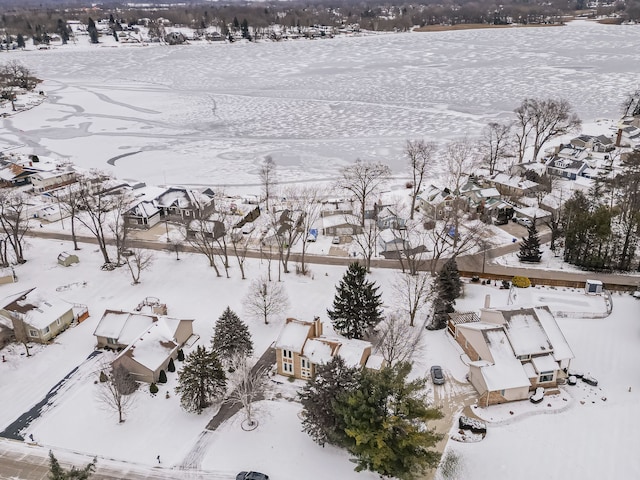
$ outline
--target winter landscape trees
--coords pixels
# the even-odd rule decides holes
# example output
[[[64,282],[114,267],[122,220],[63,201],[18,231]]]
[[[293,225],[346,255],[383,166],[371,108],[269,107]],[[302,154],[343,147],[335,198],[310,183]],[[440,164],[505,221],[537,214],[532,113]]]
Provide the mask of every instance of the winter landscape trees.
[[[175,390],[180,396],[181,405],[185,410],[199,414],[214,401],[222,397],[226,390],[226,377],[217,354],[201,346],[197,346],[195,350],[186,357],[182,368],[178,375],[178,385]]]
[[[435,467],[439,460],[439,454],[431,449],[441,437],[430,428],[428,422],[442,417],[439,410],[427,407],[423,398],[425,379],[407,380],[412,367],[407,363],[399,363],[378,371],[365,369],[360,371],[348,368],[339,357],[319,369],[315,377],[304,386],[300,394],[300,399],[304,409],[303,429],[319,444],[330,443],[345,448],[353,455],[357,470],[371,470],[381,475],[410,480],[419,477],[426,469]]]
[[[372,331],[382,318],[381,302],[381,296],[375,283],[366,280],[366,268],[355,262],[350,264],[343,278],[336,288],[337,292],[333,302],[333,308],[328,310],[327,313],[333,324],[335,330],[348,338],[362,339],[366,335]]]
[[[240,360],[252,355],[253,351],[253,344],[248,326],[228,307],[227,307],[215,324],[212,342],[212,349],[225,365],[232,366]]]
[[[70,470],[66,470],[60,465],[58,460],[55,456],[52,451],[49,451],[49,474],[48,478],[51,480],[87,480],[94,474],[97,462],[97,458],[95,458],[88,464],[84,468],[78,469],[73,465]]]

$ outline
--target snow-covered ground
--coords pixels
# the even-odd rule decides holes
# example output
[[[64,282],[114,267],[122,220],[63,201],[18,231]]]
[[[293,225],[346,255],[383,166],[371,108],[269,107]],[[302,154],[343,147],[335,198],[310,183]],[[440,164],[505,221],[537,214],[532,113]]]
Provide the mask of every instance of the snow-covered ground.
[[[293,383],[274,384],[272,399],[257,404],[258,429],[248,432],[241,429],[242,413],[236,416],[215,431],[201,436],[216,406],[199,415],[184,413],[173,390],[177,376],[169,373],[169,382],[153,397],[145,387],[136,393],[136,401],[123,424],[96,399],[97,371],[106,353],[86,361],[95,344],[92,333],[105,308],[131,309],[147,296],[156,296],[168,305],[170,316],[195,319],[194,330],[201,337],[197,344],[208,345],[218,316],[228,304],[250,325],[258,356],[275,340],[286,316],[308,319],[317,314],[328,323],[326,312],[345,267],[312,265],[313,278],[286,275],[284,282],[292,307],[268,325],[245,315],[241,303],[251,281],[242,281],[235,267],[229,279],[215,277],[203,256],[183,254],[178,262],[172,252],[159,252],[151,270],[143,273],[141,285],[133,286],[124,267],[112,272],[100,271],[101,256],[94,246],[82,245],[79,264],[66,268],[56,264],[57,253],[70,247],[68,243],[31,239],[26,264],[16,267],[19,283],[0,286],[0,296],[36,286],[70,302],[88,304],[92,316],[60,335],[52,345],[32,349],[33,357],[26,358],[22,345],[3,350],[6,362],[0,364],[0,425],[3,429],[42,398],[48,390],[76,366],[81,366],[39,417],[23,431],[25,437],[32,433],[36,442],[61,454],[71,451],[98,456],[99,461],[120,460],[142,469],[158,468],[155,456],[160,455],[163,469],[179,469],[183,465],[230,476],[245,468],[260,470],[280,479],[377,478],[372,473],[355,473],[345,451],[315,445],[301,430]],[[499,472],[521,479],[535,478],[543,473],[552,478],[590,478],[595,471],[601,479],[616,471],[618,478],[635,478],[640,464],[632,449],[634,432],[640,425],[632,408],[640,399],[640,381],[634,370],[640,359],[637,347],[639,302],[629,295],[614,294],[613,315],[604,319],[558,318],[576,356],[572,366],[599,379],[599,387],[566,387],[552,408],[544,401],[533,416],[528,402],[476,412],[490,422],[488,435],[482,442],[470,444],[449,443],[448,449],[457,454],[460,474],[453,478],[482,479]],[[460,394],[466,370],[457,347],[444,331],[424,331],[423,346],[417,353],[414,375],[425,375],[432,364],[442,364],[448,379],[438,398]],[[536,287],[517,297],[524,303],[562,304],[589,312],[601,307],[601,298],[586,296],[579,290]],[[497,287],[468,284],[457,306],[460,310],[478,310],[489,293],[492,305],[506,305],[508,292]],[[375,269],[371,278],[379,283],[387,309],[398,308],[391,285],[395,271]],[[247,260],[250,279],[265,271],[266,262]],[[428,396],[434,400],[432,386]]]
[[[487,121],[502,119],[526,96],[568,97],[584,120],[607,131],[624,95],[637,87],[637,28],[574,22],[563,28],[485,30],[334,39],[330,41],[169,47],[105,48],[85,46],[12,53],[7,58],[21,60],[43,79],[48,98],[41,106],[3,119],[0,141],[4,147],[23,145],[37,153],[70,159],[79,166],[106,169],[123,178],[136,178],[152,184],[178,183],[251,187],[258,183],[257,164],[266,154],[275,157],[283,181],[330,180],[338,167],[358,157],[385,161],[400,175],[405,166],[401,158],[405,139],[419,137],[440,141],[476,135]],[[46,392],[76,366],[82,366],[43,414],[23,432],[53,451],[71,450],[129,462],[151,470],[160,454],[163,468],[178,468],[184,464],[233,476],[239,469],[257,469],[281,479],[377,478],[369,473],[354,473],[346,453],[315,445],[300,431],[299,406],[290,401],[292,384],[273,385],[284,398],[258,404],[259,427],[250,433],[242,430],[237,416],[214,432],[200,437],[215,407],[199,416],[183,413],[173,392],[175,374],[154,398],[144,388],[123,425],[96,400],[94,382],[101,358],[86,360],[95,343],[92,334],[104,308],[131,309],[147,296],[160,297],[174,317],[192,318],[202,345],[208,345],[215,321],[227,305],[243,315],[243,299],[251,281],[242,281],[235,266],[230,279],[216,278],[203,257],[159,251],[153,269],[142,274],[142,285],[131,286],[128,271],[100,272],[101,257],[94,246],[83,245],[79,264],[65,269],[55,263],[58,252],[71,248],[68,242],[33,240],[27,252],[28,263],[16,268],[20,283],[0,286],[0,297],[35,286],[71,302],[89,305],[91,317],[27,359],[20,345],[3,350],[6,361],[0,363],[0,428],[4,428],[45,396]],[[566,408],[539,407],[550,415],[530,415],[527,405],[491,410],[483,417],[496,422],[482,442],[465,445],[451,442],[448,448],[459,457],[459,478],[470,480],[492,478],[639,478],[640,462],[632,447],[639,421],[632,407],[639,402],[638,302],[627,295],[614,295],[614,312],[606,319],[559,318],[576,357],[572,365],[599,378],[600,387],[566,387]],[[312,265],[313,277],[285,276],[285,285],[292,305],[286,315],[306,319],[325,316],[344,268]],[[442,391],[451,397],[459,393],[466,371],[458,350],[445,332],[425,332],[414,373],[423,375],[434,362],[443,365],[449,381]],[[591,312],[593,300],[578,291],[536,288],[518,297],[523,301],[569,306]],[[508,292],[491,286],[469,285],[457,308],[476,311],[490,292],[493,305],[505,305]],[[248,317],[257,355],[277,337],[285,315],[268,325]],[[371,275],[381,286],[387,308],[396,308],[391,286],[394,272],[377,270]],[[264,273],[266,263],[247,259],[249,279]],[[551,268],[552,258],[544,258],[542,266]],[[443,168],[434,166],[433,180]],[[315,248],[330,248],[319,241]]]
[[[13,52],[4,57],[22,61],[45,81],[40,87],[50,96],[40,107],[4,120],[0,141],[10,145],[26,145],[37,153],[69,158],[80,166],[107,169],[122,178],[136,178],[152,184],[175,183],[237,186],[258,184],[257,163],[269,154],[277,161],[280,181],[315,181],[334,178],[337,168],[358,158],[384,161],[399,175],[406,171],[402,153],[407,138],[424,138],[439,142],[462,137],[475,138],[487,122],[505,120],[525,97],[561,97],[569,99],[584,122],[602,127],[607,134],[611,119],[618,119],[623,96],[637,87],[638,26],[610,26],[577,20],[564,27],[467,30],[424,34],[411,33],[337,38],[327,41],[219,44],[106,48],[84,44],[41,51]],[[442,165],[434,165],[433,180],[442,172]]]

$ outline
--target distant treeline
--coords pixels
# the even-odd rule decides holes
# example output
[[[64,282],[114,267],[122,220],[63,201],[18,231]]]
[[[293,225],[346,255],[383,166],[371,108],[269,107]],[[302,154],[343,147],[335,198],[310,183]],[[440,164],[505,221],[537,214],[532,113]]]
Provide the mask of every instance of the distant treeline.
[[[61,21],[78,20],[87,25],[89,17],[95,20],[113,15],[121,24],[133,25],[143,18],[152,19],[163,18],[175,25],[181,25],[197,28],[217,27],[222,31],[233,22],[234,18],[245,20],[253,28],[263,28],[273,24],[288,26],[328,25],[333,26],[357,24],[363,29],[380,31],[405,30],[415,26],[469,23],[500,24],[509,23],[541,23],[556,22],[560,17],[588,7],[588,0],[557,0],[532,2],[526,0],[506,1],[498,6],[493,0],[447,2],[387,3],[382,4],[378,1],[359,1],[337,0],[327,4],[324,0],[305,2],[242,2],[220,3],[189,2],[176,5],[161,1],[145,0],[144,6],[136,7],[133,2],[124,3],[105,1],[97,5],[82,0],[3,0],[3,12],[0,18],[0,28],[8,35],[22,34],[31,37],[40,32],[57,32]],[[640,20],[640,0],[631,0],[595,8],[594,13],[599,15],[620,14],[622,20]]]

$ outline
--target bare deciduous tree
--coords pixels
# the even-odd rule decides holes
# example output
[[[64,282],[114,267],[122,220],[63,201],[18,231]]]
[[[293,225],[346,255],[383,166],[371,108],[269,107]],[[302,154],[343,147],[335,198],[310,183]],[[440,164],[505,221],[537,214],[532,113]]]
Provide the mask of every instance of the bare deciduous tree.
[[[256,422],[253,417],[252,403],[263,398],[268,385],[267,371],[264,367],[256,366],[251,366],[248,362],[246,357],[242,357],[235,365],[235,369],[230,380],[230,392],[227,401],[242,404],[245,411],[247,426],[255,426]]]
[[[479,165],[479,158],[476,150],[467,139],[460,141],[455,141],[448,144],[446,148],[447,176],[448,186],[454,198],[450,205],[446,214],[448,225],[455,233],[451,236],[454,250],[459,239],[460,222],[462,215],[461,211],[466,203],[460,194],[461,188],[468,177],[469,173],[475,171]]]
[[[283,191],[283,195],[288,199],[292,199],[294,205],[293,210],[301,212],[298,228],[302,241],[300,260],[301,266],[301,274],[306,275],[308,270],[306,265],[307,237],[310,231],[316,224],[320,216],[322,206],[320,202],[325,194],[325,189],[317,185],[297,185],[288,187]]]
[[[427,174],[427,170],[431,163],[433,155],[437,149],[436,144],[422,140],[408,141],[405,147],[405,154],[408,158],[412,179],[412,189],[411,200],[410,219],[414,220],[415,207],[416,199],[421,190],[425,175]]]
[[[379,233],[377,223],[373,220],[366,220],[362,233],[353,236],[353,240],[364,260],[364,266],[368,273],[371,271],[371,260],[376,251]]]
[[[209,265],[214,268],[217,277],[222,276],[216,262],[216,258],[218,254],[218,245],[216,240],[216,236],[224,235],[224,225],[219,222],[215,222],[207,220],[196,219],[191,221],[186,228],[185,238],[187,242],[191,246],[199,253],[205,256],[209,261]]]
[[[150,250],[134,249],[129,251],[127,255],[124,258],[132,277],[132,284],[136,285],[140,283],[140,278],[141,272],[146,270],[151,267],[155,259],[154,255]]]
[[[415,324],[415,320],[421,309],[426,303],[430,292],[431,280],[430,275],[424,272],[418,272],[414,274],[398,273],[393,284],[393,288],[397,295],[398,307],[409,316],[409,324],[412,328]]]
[[[119,423],[125,422],[124,416],[133,404],[135,398],[132,394],[134,393],[138,386],[127,370],[119,364],[112,368],[105,364],[101,370],[106,377],[106,381],[102,381],[98,383],[99,387],[97,394],[98,400],[107,408],[118,413]]]
[[[92,234],[96,238],[105,263],[111,263],[107,247],[105,231],[109,217],[109,212],[113,211],[117,198],[117,192],[113,192],[110,187],[109,182],[113,177],[97,171],[93,171],[89,173],[79,176],[78,180],[77,201],[82,213],[76,217]]]
[[[245,298],[245,308],[250,315],[264,320],[265,324],[268,324],[269,317],[285,311],[288,306],[288,298],[283,284],[279,282],[271,282],[263,277],[253,281]]]
[[[550,139],[579,130],[582,123],[568,101],[563,99],[536,99],[526,98],[515,111],[517,116],[516,124],[519,130],[520,157],[522,157],[527,144],[527,137],[533,136],[533,160],[536,161],[542,148]]]
[[[260,167],[259,174],[265,200],[266,210],[269,211],[269,201],[272,196],[274,187],[277,183],[276,164],[272,157],[268,154],[265,158]]]
[[[3,191],[0,195],[0,226],[5,236],[5,240],[10,244],[13,250],[16,262],[20,264],[25,263],[24,252],[24,243],[23,239],[25,234],[29,229],[29,219],[27,213],[27,198],[25,194],[17,191]]]
[[[481,145],[484,155],[484,162],[489,170],[489,175],[493,175],[500,161],[507,155],[510,137],[511,128],[511,124],[503,124],[495,122],[491,122],[483,129]]]
[[[122,254],[126,249],[129,230],[129,226],[125,220],[124,215],[129,208],[134,197],[127,191],[118,191],[113,197],[112,202],[111,217],[108,221],[108,227],[112,234],[115,241],[116,251],[116,262],[119,266],[122,262]]]
[[[392,313],[378,326],[379,334],[379,340],[376,346],[377,351],[382,355],[386,363],[390,365],[401,362],[409,361],[412,357],[420,353],[420,336],[422,329],[412,328],[408,322],[402,320],[398,314]]]
[[[55,196],[58,202],[59,207],[69,214],[71,226],[71,235],[74,246],[74,250],[79,250],[76,231],[76,222],[80,209],[81,201],[79,191],[79,184],[70,184],[63,190],[56,191]]]
[[[365,226],[365,211],[367,202],[385,183],[391,174],[391,170],[388,166],[381,163],[373,163],[367,162],[357,159],[355,163],[342,169],[340,178],[337,183],[337,187],[350,193],[359,205],[359,218],[361,226]]]
[[[290,209],[289,208],[269,214],[271,228],[274,233],[273,238],[277,244],[280,264],[285,274],[289,273],[288,266],[292,246],[303,236],[304,230],[304,220],[305,212],[298,209]],[[293,205],[297,202],[289,202]]]

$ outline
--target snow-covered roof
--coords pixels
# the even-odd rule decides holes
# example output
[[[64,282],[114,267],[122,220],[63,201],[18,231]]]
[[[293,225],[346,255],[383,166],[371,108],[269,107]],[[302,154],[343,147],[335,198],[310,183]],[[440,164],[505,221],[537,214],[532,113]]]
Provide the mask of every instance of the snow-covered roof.
[[[339,339],[340,345],[337,353],[345,362],[346,365],[350,367],[357,367],[361,366],[361,362],[366,349],[372,347],[370,343],[362,340],[352,339]]]
[[[379,235],[378,235],[380,239],[386,243],[390,243],[395,241],[400,242],[404,240],[398,236],[392,229],[386,229],[381,231],[380,231]]]
[[[383,357],[380,355],[370,355],[366,361],[365,366],[367,368],[373,370],[380,370],[383,366],[385,362]]]
[[[157,370],[167,359],[169,355],[179,347],[174,338],[174,332],[163,317],[149,326],[146,330],[139,334],[135,340],[119,354],[116,360],[125,355],[133,359],[138,363],[153,371]]]
[[[94,332],[94,336],[116,339],[121,345],[128,345],[132,343],[138,335],[159,319],[157,316],[119,311],[106,310],[96,328]]]
[[[551,352],[552,346],[540,322],[532,309],[524,309],[520,312],[502,312],[507,320],[504,327],[516,356],[527,355],[533,355]]]
[[[545,331],[553,347],[553,356],[556,361],[568,359],[573,359],[574,355],[562,331],[553,315],[547,307],[537,307],[535,310],[539,320]]]
[[[326,216],[322,218],[322,223],[324,228],[342,225],[346,224],[351,225],[359,225],[360,223],[357,217],[353,215],[347,214],[339,214],[333,215]]]
[[[483,332],[489,349],[493,359],[493,364],[482,366],[480,370],[489,391],[495,391],[530,386],[530,382],[521,362],[515,358],[508,339],[504,331],[500,329],[492,329]]]
[[[326,364],[332,359],[333,353],[333,348],[331,344],[321,339],[308,339],[304,345],[304,356],[314,364]]]
[[[72,305],[51,297],[50,295],[35,288],[21,292],[5,299],[4,309],[11,312],[16,312],[22,315],[25,323],[40,330],[45,328],[68,312],[72,310]]]
[[[538,374],[549,372],[555,372],[559,367],[558,363],[554,359],[551,355],[545,355],[541,356],[532,358],[532,363],[535,369]]]
[[[290,350],[299,354],[301,354],[310,331],[312,327],[309,323],[293,320],[285,324],[276,342],[275,347],[286,350]]]

